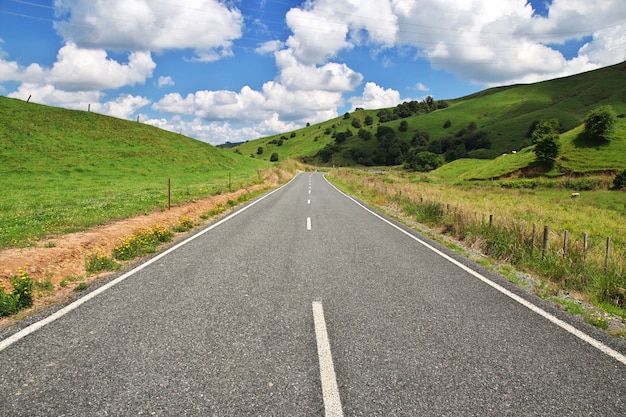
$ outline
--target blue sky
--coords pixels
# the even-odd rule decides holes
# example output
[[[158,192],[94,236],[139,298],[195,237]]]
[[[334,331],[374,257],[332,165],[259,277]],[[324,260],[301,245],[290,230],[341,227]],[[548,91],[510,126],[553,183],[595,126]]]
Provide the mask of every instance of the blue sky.
[[[626,1],[620,0],[380,0],[99,0],[0,0],[0,95],[51,105],[92,111],[151,124],[214,144],[243,141],[299,128],[309,123],[317,123],[355,109],[390,107],[406,100],[422,100],[427,94],[437,99],[457,98],[492,86],[534,82],[574,74],[621,62],[626,58]]]

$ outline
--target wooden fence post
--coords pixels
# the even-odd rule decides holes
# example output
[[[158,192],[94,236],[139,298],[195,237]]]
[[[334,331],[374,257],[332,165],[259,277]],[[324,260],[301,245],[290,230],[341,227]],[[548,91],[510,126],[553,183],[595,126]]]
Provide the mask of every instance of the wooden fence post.
[[[610,254],[611,242],[611,238],[609,237],[607,237],[606,243],[606,247],[605,266],[605,271],[608,270]]]
[[[565,258],[567,253],[568,238],[568,234],[569,234],[567,230],[564,231],[563,249],[563,258]]]
[[[534,250],[536,242],[536,231],[537,227],[536,223],[533,223],[532,233],[531,244],[531,255],[534,251]]]
[[[588,234],[586,233],[584,233],[583,240],[583,266],[587,265],[586,264],[586,261],[588,245]]]
[[[542,259],[544,259],[547,251],[548,246],[549,234],[549,226],[545,225],[547,226],[544,226],[544,232],[542,250]]]

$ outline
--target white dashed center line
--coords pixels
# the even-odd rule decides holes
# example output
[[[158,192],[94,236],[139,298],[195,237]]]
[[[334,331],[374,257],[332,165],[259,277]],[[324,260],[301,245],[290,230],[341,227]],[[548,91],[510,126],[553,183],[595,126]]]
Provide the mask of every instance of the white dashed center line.
[[[325,417],[343,417],[343,413],[336,378],[324,315],[322,303],[318,301],[314,301],[312,305],[314,324],[316,336],[323,398],[325,410]]]
[[[307,217],[307,230],[312,230],[312,226],[311,219],[310,217]]]

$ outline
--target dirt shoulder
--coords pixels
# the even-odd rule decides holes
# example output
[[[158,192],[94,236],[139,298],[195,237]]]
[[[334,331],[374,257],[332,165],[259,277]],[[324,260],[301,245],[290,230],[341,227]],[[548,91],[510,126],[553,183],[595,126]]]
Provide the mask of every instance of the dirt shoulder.
[[[35,286],[33,307],[10,317],[0,319],[0,329],[8,327],[23,317],[36,313],[50,306],[65,302],[75,293],[74,289],[81,282],[88,284],[93,281],[101,279],[113,272],[105,272],[95,275],[88,275],[86,269],[86,259],[97,250],[110,255],[114,247],[138,230],[153,227],[157,225],[169,228],[177,224],[183,219],[190,219],[197,227],[201,227],[214,219],[202,219],[201,217],[217,207],[226,205],[229,200],[236,201],[242,194],[251,193],[278,186],[278,178],[272,178],[263,185],[256,185],[230,193],[214,196],[161,211],[113,222],[83,231],[60,236],[51,237],[40,241],[36,247],[18,248],[11,248],[0,250],[0,284],[7,292],[11,287],[11,278],[23,270],[36,282],[50,282],[53,290],[41,290]],[[178,233],[174,240],[181,240],[184,236]],[[125,265],[131,262],[121,263]]]

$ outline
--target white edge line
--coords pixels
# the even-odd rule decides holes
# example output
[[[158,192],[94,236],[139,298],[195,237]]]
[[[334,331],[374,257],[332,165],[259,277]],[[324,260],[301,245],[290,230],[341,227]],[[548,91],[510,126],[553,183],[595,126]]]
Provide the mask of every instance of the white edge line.
[[[362,204],[354,198],[344,193],[331,183],[324,177],[328,183],[340,193],[371,214],[390,225],[435,253],[473,276],[488,285],[532,311],[541,316],[609,356],[626,365],[626,356],[571,325],[516,294],[503,287],[439,250],[393,223],[383,217]]]
[[[325,417],[342,417],[343,413],[332,357],[324,315],[322,303],[315,300],[312,304],[313,315],[317,346],[320,371],[320,375],[325,412]]]
[[[248,209],[284,187],[293,181],[299,174],[297,174],[287,183],[276,189],[269,192],[261,197],[197,233],[145,262],[108,283],[100,287],[43,319],[32,324],[12,335],[0,341],[0,352],[10,346],[14,343],[67,314],[98,295],[164,257],[184,245],[201,236]]]

